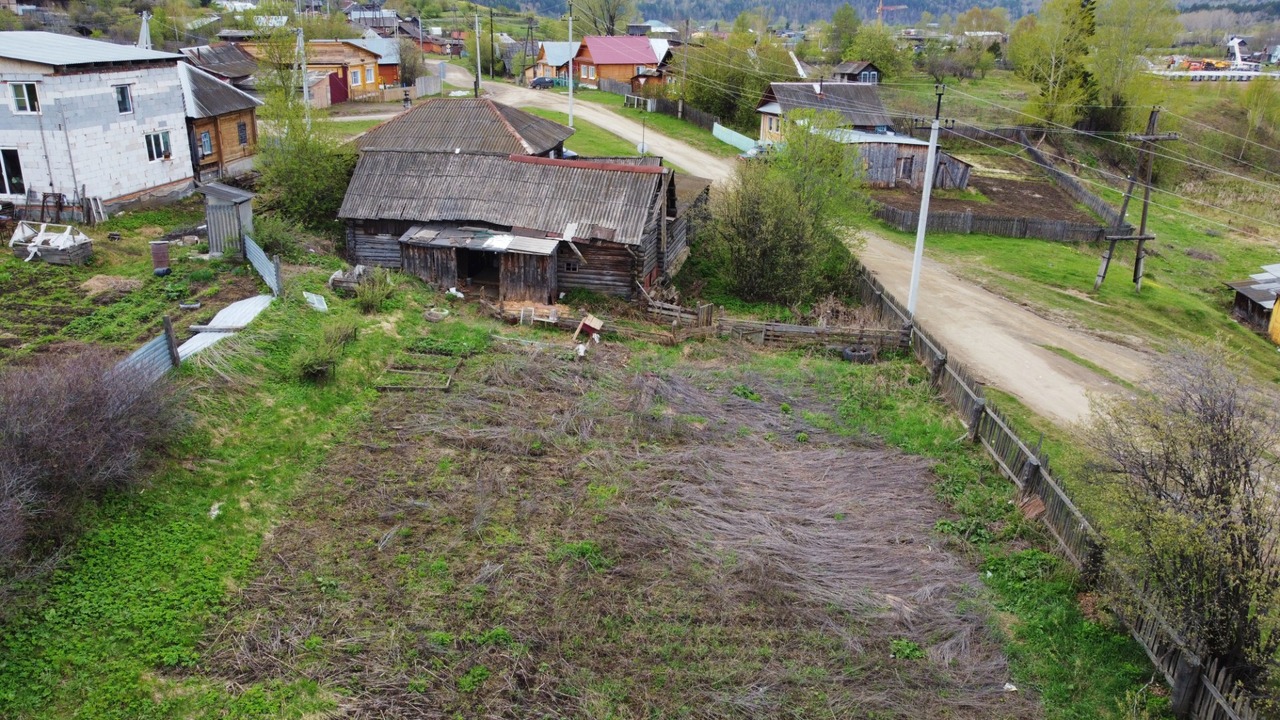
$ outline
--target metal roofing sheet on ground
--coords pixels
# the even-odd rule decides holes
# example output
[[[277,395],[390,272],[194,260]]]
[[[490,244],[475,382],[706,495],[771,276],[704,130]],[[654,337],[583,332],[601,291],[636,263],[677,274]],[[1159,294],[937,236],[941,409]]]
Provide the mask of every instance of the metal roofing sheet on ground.
[[[54,66],[125,62],[138,62],[182,59],[182,55],[152,50],[144,50],[131,45],[122,45],[79,37],[40,31],[0,31],[0,57]]]
[[[232,303],[219,311],[207,325],[214,327],[245,327],[272,303],[273,295],[261,295]],[[201,332],[178,347],[179,357],[183,360],[213,345],[234,333],[228,332]]]

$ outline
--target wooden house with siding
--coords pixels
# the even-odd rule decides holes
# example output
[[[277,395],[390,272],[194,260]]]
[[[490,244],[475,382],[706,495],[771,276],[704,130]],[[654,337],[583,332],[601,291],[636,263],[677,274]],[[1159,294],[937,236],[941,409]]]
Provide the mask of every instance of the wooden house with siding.
[[[580,288],[628,298],[675,272],[688,254],[687,241],[698,208],[705,200],[709,183],[694,178],[679,184],[657,158],[567,160],[514,154],[507,156],[369,149],[363,151],[338,216],[347,222],[347,247],[351,262],[403,269],[439,287],[493,288],[500,301],[553,302],[561,291]]]
[[[252,170],[257,147],[256,109],[262,102],[225,82],[186,63],[179,63],[178,68],[187,120],[188,141],[192,149],[192,161],[197,182],[242,174]]]
[[[578,80],[581,84],[593,86],[603,79],[630,84],[633,78],[650,71],[657,72],[664,58],[656,56],[654,44],[645,36],[588,36],[583,38],[573,61]]]

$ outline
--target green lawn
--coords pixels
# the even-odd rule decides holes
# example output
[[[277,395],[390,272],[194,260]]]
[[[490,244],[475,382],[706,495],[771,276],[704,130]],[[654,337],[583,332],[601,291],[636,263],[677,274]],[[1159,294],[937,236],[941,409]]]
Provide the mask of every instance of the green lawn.
[[[639,156],[635,145],[612,133],[591,123],[575,118],[575,132],[565,143],[565,148],[587,157],[632,157]],[[567,125],[568,121],[567,113],[537,108],[523,108],[526,112]],[[664,159],[664,164],[678,172],[684,173],[686,171]]]
[[[348,139],[368,131],[386,121],[373,119],[364,119],[362,120],[334,120],[326,121],[323,127],[341,139]]]
[[[623,96],[600,91],[587,90],[575,91],[575,98],[607,106],[614,112],[637,122],[645,123],[662,134],[685,143],[699,150],[722,157],[734,157],[741,153],[738,149],[718,140],[708,131],[678,118],[660,113],[625,107]]]

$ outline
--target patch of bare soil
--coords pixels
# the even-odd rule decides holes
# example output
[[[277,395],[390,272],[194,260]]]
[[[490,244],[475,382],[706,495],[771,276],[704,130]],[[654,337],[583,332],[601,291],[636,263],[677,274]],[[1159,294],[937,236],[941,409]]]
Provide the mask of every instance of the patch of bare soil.
[[[1084,223],[1098,222],[1088,212],[1079,208],[1075,200],[1049,181],[1031,181],[979,176],[971,176],[969,185],[985,197],[986,201],[964,199],[954,196],[964,191],[949,191],[941,197],[935,192],[931,198],[931,208],[938,211],[959,212],[970,211],[975,214],[1002,217],[1025,217],[1048,220],[1062,220]],[[881,203],[905,210],[918,210],[922,192],[908,188],[871,190],[872,197]]]
[[[607,344],[594,349],[587,363],[517,345],[466,358],[449,393],[388,393],[369,422],[333,453],[262,547],[258,578],[247,585],[224,622],[213,622],[201,672],[237,683],[310,678],[338,692],[339,713],[356,718],[503,717],[648,718],[874,717],[1035,718],[1041,711],[1024,693],[1002,693],[1008,670],[986,628],[975,573],[931,531],[944,512],[933,498],[930,475],[922,461],[819,429],[816,418],[833,410],[813,383],[748,373],[694,351],[668,369],[636,372],[625,349]],[[925,653],[921,659],[891,658],[890,641],[914,641]]]

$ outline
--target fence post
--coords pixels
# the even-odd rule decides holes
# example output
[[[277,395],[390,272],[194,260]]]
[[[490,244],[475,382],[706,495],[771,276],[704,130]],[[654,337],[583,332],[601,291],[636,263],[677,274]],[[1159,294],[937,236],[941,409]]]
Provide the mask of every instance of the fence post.
[[[941,380],[947,363],[947,354],[941,353],[936,357],[936,361],[931,373],[931,383],[935,388],[939,388],[941,384]]]
[[[1019,486],[1025,491],[1030,491],[1030,485],[1031,481],[1036,475],[1040,468],[1040,461],[1032,455],[1024,461],[1019,477]]]
[[[275,296],[281,296],[283,289],[282,276],[280,258],[278,254],[273,257],[273,266],[276,284],[276,288]]]
[[[968,433],[970,442],[975,443],[979,440],[980,425],[986,410],[985,406],[986,402],[985,398],[977,398],[970,413]]]
[[[1200,659],[1183,649],[1174,672],[1174,680],[1171,701],[1171,708],[1176,718],[1183,720],[1190,717],[1194,701],[1198,694],[1200,682]]]
[[[178,351],[178,347],[170,316],[166,315],[163,318],[164,334],[169,355],[173,368],[177,368],[180,364],[180,356]]]

